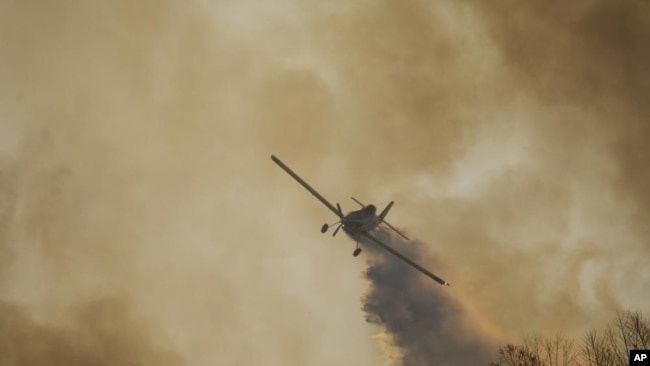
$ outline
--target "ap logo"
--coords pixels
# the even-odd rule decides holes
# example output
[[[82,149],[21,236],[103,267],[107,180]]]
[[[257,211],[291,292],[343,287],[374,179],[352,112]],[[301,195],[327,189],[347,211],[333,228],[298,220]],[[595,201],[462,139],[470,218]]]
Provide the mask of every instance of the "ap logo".
[[[650,365],[650,350],[630,350],[629,363],[630,366],[632,366],[639,365],[637,366],[646,365]]]

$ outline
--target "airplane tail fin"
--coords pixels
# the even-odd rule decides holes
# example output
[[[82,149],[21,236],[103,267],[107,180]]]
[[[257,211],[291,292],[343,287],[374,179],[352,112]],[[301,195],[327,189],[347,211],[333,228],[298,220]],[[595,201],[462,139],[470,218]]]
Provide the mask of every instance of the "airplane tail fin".
[[[381,218],[382,222],[392,207],[394,203],[394,201],[391,201],[387,206],[381,213],[379,216]]]

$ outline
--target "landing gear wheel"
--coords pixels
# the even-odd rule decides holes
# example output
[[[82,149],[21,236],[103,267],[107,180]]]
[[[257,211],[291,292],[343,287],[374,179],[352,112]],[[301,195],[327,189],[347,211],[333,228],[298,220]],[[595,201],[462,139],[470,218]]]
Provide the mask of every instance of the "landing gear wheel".
[[[353,253],[353,256],[356,257],[361,253],[362,249],[360,248],[356,248]]]
[[[326,222],[321,228],[321,233],[325,233],[328,230],[329,226]]]

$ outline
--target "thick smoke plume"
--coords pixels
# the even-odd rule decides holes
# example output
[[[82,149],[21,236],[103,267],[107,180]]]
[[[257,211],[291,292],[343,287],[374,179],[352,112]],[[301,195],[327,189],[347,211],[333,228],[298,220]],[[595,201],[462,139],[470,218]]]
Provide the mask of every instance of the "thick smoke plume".
[[[370,281],[369,288],[363,298],[363,308],[368,322],[379,325],[385,332],[387,347],[395,347],[394,352],[386,352],[399,365],[409,366],[432,365],[476,365],[485,364],[491,360],[495,353],[493,340],[476,319],[472,320],[459,301],[450,295],[449,288],[441,286],[370,241],[366,239],[363,243],[369,267],[364,276]],[[445,267],[428,254],[423,243],[416,241],[406,241],[383,228],[378,228],[375,232],[376,236],[410,258],[431,268],[433,272],[444,277]]]
[[[410,327],[453,349],[476,343],[482,351],[491,340],[516,338],[531,330],[572,335],[608,322],[620,308],[644,311],[649,305],[650,209],[650,72],[650,2],[641,0],[524,2],[511,0],[332,1],[308,4],[293,0],[273,1],[28,1],[0,0],[0,300],[9,321],[2,355],[23,361],[29,340],[45,350],[75,350],[77,356],[51,352],[50,364],[105,360],[102,338],[112,350],[123,349],[126,364],[176,355],[187,365],[375,365],[379,357],[373,337],[377,329],[365,322],[357,303],[366,283],[357,277],[366,268],[352,257],[343,240],[319,237],[318,227],[332,218],[322,205],[283,174],[267,157],[275,153],[332,202],[352,194],[366,203],[398,202],[389,219],[423,238],[420,249],[409,252],[453,284],[444,289],[406,268],[394,276],[409,279],[401,288],[386,280],[380,289],[402,291],[368,307],[369,319],[385,327],[385,338],[407,362],[418,362],[420,356],[446,357],[446,352],[423,353],[423,342],[381,307],[421,316],[427,308],[436,316]],[[391,267],[381,253],[370,257],[375,277]],[[411,291],[430,288],[423,300]],[[411,311],[392,301],[409,302],[415,301]],[[104,324],[124,325],[106,334]],[[443,329],[454,333],[441,340],[437,332]]]
[[[94,365],[98,366],[121,365],[151,365],[174,366],[184,364],[176,354],[165,349],[168,345],[157,344],[151,340],[157,338],[149,324],[130,314],[127,305],[112,299],[97,299],[90,302],[76,305],[74,318],[65,326],[44,324],[34,321],[26,310],[16,305],[0,301],[0,365],[33,366],[45,365],[60,366],[81,366]]]

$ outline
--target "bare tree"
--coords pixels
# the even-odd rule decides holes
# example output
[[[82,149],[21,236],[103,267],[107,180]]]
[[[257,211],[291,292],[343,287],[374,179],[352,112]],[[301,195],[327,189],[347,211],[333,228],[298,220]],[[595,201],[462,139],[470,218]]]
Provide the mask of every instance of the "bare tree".
[[[644,319],[640,313],[627,311],[619,313],[616,321],[601,332],[593,330],[586,333],[579,349],[575,346],[575,342],[558,334],[553,338],[543,338],[537,335],[524,338],[522,344],[508,344],[500,348],[498,352],[498,362],[493,362],[488,366],[623,366],[628,365],[629,349],[650,349],[650,323]]]
[[[578,356],[574,346],[574,341],[557,334],[554,338],[550,338],[540,341],[542,344],[542,356],[545,365],[552,366],[567,366],[576,365]]]
[[[611,337],[606,334],[602,335],[598,334],[597,332],[592,330],[585,335],[582,348],[582,359],[585,365],[590,366],[609,366],[620,365],[615,348],[612,346]]]
[[[539,357],[530,350],[524,345],[518,345],[508,344],[505,346],[500,348],[498,352],[499,356],[499,362],[490,364],[490,366],[544,366]]]
[[[606,331],[601,334],[595,331],[588,332],[584,338],[582,350],[582,359],[585,364],[589,366],[623,366],[628,365],[628,360],[629,350],[634,349],[648,349],[650,346],[650,323],[644,320],[640,313],[627,311],[619,313],[616,321],[613,326],[608,326]]]
[[[624,312],[618,314],[618,317],[616,325],[618,329],[618,340],[626,354],[629,349],[650,349],[650,324],[648,321],[644,320],[641,314],[637,312]]]
[[[509,344],[499,349],[499,363],[491,363],[491,366],[571,366],[576,364],[577,355],[575,351],[574,342],[559,335],[549,339],[545,339],[538,335],[534,335],[525,338],[522,345],[517,345]]]

